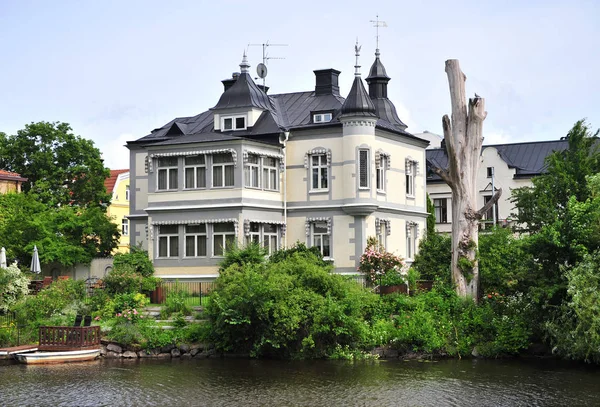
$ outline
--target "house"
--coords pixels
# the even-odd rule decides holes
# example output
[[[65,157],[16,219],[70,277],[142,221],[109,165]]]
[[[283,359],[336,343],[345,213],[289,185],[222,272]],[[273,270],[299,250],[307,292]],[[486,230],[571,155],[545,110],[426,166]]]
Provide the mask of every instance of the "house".
[[[12,193],[13,192],[18,193],[22,191],[22,183],[27,181],[28,179],[23,177],[19,174],[14,172],[10,172],[5,170],[0,170],[0,194]]]
[[[333,261],[337,273],[355,274],[368,237],[376,235],[386,248],[412,262],[426,223],[425,151],[428,142],[408,133],[387,95],[388,77],[378,51],[366,80],[369,90],[365,89],[357,60],[352,87],[345,98],[340,94],[338,69],[314,70],[315,86],[313,90],[267,95],[268,88],[254,84],[245,54],[239,72],[222,81],[224,90],[212,108],[195,116],[176,118],[146,136],[127,144],[130,151],[130,237],[148,249],[158,277],[186,279],[211,279],[217,276],[218,264],[226,250],[235,243],[258,242],[271,252],[298,242],[318,247],[326,259]]]
[[[494,191],[502,188],[502,195],[495,206],[495,218],[494,216],[494,207],[485,214],[482,220],[482,227],[492,226],[495,220],[497,225],[508,226],[512,223],[511,216],[514,205],[510,202],[512,191],[517,188],[528,186],[532,186],[532,178],[543,173],[546,167],[545,162],[546,157],[555,151],[561,151],[568,148],[568,140],[529,142],[506,144],[499,144],[483,146],[481,152],[481,162],[477,179],[478,201],[478,206],[482,207],[492,196]],[[452,210],[451,193],[450,187],[438,176],[428,169],[427,182],[427,191],[435,207],[436,223],[437,232],[451,233]],[[426,150],[428,168],[434,166],[446,169],[448,160],[445,148]]]
[[[110,170],[110,176],[106,178],[104,183],[107,193],[111,194],[111,201],[106,214],[120,227],[121,236],[118,245],[113,254],[118,252],[125,253],[129,251],[129,222],[127,218],[129,211],[130,188],[129,183],[129,169],[121,169],[117,170]]]

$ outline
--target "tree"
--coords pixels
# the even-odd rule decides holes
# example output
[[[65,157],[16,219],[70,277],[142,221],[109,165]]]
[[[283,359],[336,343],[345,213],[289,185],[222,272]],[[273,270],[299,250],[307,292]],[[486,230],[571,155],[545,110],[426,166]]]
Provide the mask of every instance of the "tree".
[[[0,168],[18,173],[29,180],[23,184],[23,191],[34,193],[40,201],[52,205],[65,205],[86,206],[110,203],[110,196],[104,188],[104,181],[109,175],[108,169],[104,167],[100,152],[91,140],[87,140],[73,134],[70,125],[66,123],[37,122],[29,124],[12,137],[0,132]]]
[[[480,296],[479,287],[479,272],[477,256],[478,233],[479,221],[487,210],[492,207],[501,195],[501,190],[497,191],[489,202],[482,208],[477,210],[477,196],[476,182],[480,160],[480,153],[483,140],[482,132],[483,122],[487,114],[484,107],[484,99],[476,95],[469,99],[468,106],[465,101],[465,85],[466,77],[460,68],[458,60],[447,60],[445,69],[448,76],[452,109],[452,120],[447,115],[443,115],[442,122],[449,164],[447,169],[437,168],[432,169],[450,186],[452,193],[452,279],[459,296],[473,298],[476,302]]]

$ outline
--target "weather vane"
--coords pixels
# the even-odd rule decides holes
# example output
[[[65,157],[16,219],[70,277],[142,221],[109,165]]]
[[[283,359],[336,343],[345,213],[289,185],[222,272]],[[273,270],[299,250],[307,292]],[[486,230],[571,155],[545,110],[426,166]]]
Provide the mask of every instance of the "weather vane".
[[[356,41],[355,50],[356,61],[355,66],[355,74],[356,76],[360,76],[360,68],[359,61],[360,51],[362,46],[359,46],[358,39],[357,37]]]
[[[376,20],[370,20],[371,23],[373,23],[373,27],[376,27],[376,53],[378,56],[379,52],[379,29],[380,27],[385,28],[387,27],[387,23],[384,21],[380,21],[378,17],[378,15],[376,15]]]

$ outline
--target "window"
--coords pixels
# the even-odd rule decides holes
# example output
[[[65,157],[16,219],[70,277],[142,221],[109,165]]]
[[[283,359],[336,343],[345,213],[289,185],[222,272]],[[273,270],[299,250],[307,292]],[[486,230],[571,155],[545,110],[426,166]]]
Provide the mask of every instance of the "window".
[[[129,201],[130,197],[130,187],[131,186],[127,185],[125,191],[125,200],[128,201]]]
[[[157,165],[158,179],[158,183],[157,190],[174,190],[178,188],[178,161],[177,157],[163,157],[158,159]]]
[[[318,247],[324,257],[330,257],[331,253],[330,242],[330,236],[328,233],[328,226],[326,222],[316,222],[312,224],[312,244],[314,247]]]
[[[361,149],[359,152],[359,188],[369,188],[369,151],[365,149]]]
[[[246,130],[246,116],[232,116],[230,117],[222,117],[221,127],[222,131],[239,130]]]
[[[268,157],[263,157],[263,188],[270,190],[278,190],[278,180],[277,159]]]
[[[235,243],[235,227],[233,223],[214,223],[213,226],[213,256],[223,256],[225,252],[233,247]]]
[[[248,159],[244,170],[245,180],[245,186],[248,187],[259,188],[259,156],[252,154],[248,155]]]
[[[176,225],[163,225],[158,227],[158,257],[162,258],[175,257],[179,257],[179,246],[178,231],[179,227]]]
[[[185,257],[205,257],[207,254],[207,241],[206,224],[200,224],[196,225],[185,225]]]
[[[487,211],[486,212],[483,217],[483,220],[493,221],[494,217],[494,210],[496,215],[496,220],[498,220],[499,219],[498,214],[498,204],[496,203]],[[488,203],[492,198],[492,195],[488,195],[484,196],[484,205]]]
[[[263,246],[267,250],[267,254],[270,255],[279,249],[278,242],[278,229],[277,225],[271,224],[264,224],[253,222],[250,225],[249,237],[248,239],[250,243],[255,243]]]
[[[447,216],[447,198],[444,198],[440,199],[435,199],[433,200],[434,208],[434,212],[436,220],[436,223],[448,223]]]
[[[310,155],[311,163],[311,168],[312,190],[328,190],[328,171],[327,154],[316,154],[311,156]]]
[[[205,159],[206,159],[204,155],[199,155],[197,156],[193,156],[185,157],[185,165],[184,169],[185,177],[185,188],[189,189],[206,188],[206,166]]]
[[[232,155],[231,153],[227,153],[223,154],[216,154],[212,156],[213,162],[212,170],[213,172],[213,187],[230,187],[234,186],[234,165]]]
[[[386,232],[385,225],[380,226],[380,230],[377,236],[377,239],[380,245],[386,250],[387,250],[387,236]]]
[[[406,160],[406,195],[413,197],[415,194],[415,183],[416,165],[416,161]]]
[[[407,223],[407,237],[406,235],[407,246],[406,255],[407,259],[413,259],[415,255],[416,246],[417,228],[416,224],[412,223]]]
[[[122,219],[122,223],[121,228],[122,228],[121,232],[122,236],[128,236],[129,234],[129,228],[128,219]]]
[[[487,167],[487,178],[492,178],[494,174],[494,167]]]
[[[386,186],[386,173],[387,159],[385,156],[381,156],[376,171],[376,176],[377,190],[380,192],[385,192]]]
[[[313,123],[321,123],[330,122],[332,119],[332,113],[319,113],[313,115]]]

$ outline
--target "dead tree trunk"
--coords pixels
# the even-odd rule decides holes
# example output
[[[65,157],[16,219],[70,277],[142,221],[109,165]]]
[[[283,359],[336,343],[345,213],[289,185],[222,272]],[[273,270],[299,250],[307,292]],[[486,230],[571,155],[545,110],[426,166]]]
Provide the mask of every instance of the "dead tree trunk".
[[[444,135],[448,158],[448,169],[436,168],[432,169],[450,186],[452,193],[452,279],[458,295],[478,301],[479,297],[479,274],[477,254],[479,220],[487,210],[493,206],[500,196],[502,191],[498,190],[484,207],[477,211],[477,187],[476,183],[480,160],[480,154],[483,140],[482,131],[483,122],[487,114],[484,108],[484,99],[476,95],[466,103],[465,85],[466,77],[460,68],[458,60],[447,60],[445,70],[448,76],[452,109],[452,119],[445,114],[442,119]]]

